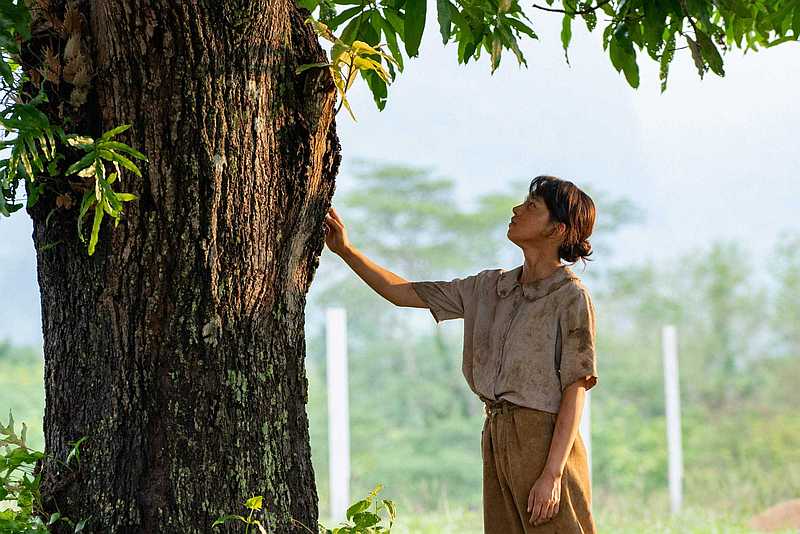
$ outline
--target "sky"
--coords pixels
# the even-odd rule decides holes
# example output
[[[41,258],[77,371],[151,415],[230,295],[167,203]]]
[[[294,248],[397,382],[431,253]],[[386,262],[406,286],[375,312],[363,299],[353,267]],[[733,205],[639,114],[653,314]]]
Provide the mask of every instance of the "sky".
[[[725,78],[709,73],[701,81],[687,49],[676,51],[667,91],[661,95],[656,64],[645,54],[639,54],[641,86],[634,90],[613,67],[601,42],[603,22],[590,34],[582,23],[575,23],[567,66],[559,38],[561,15],[527,10],[539,39],[520,43],[529,68],[519,67],[513,54],[505,51],[499,69],[491,75],[488,55],[466,65],[458,65],[455,42],[443,47],[436,20],[435,2],[431,2],[419,58],[406,59],[405,70],[390,87],[386,109],[378,111],[364,82],[359,78],[347,95],[358,122],[354,122],[343,108],[336,118],[343,156],[336,194],[352,186],[356,158],[424,167],[456,181],[458,201],[467,208],[478,194],[502,189],[507,181],[551,174],[634,203],[645,212],[645,220],[618,233],[614,261],[621,265],[651,260],[670,260],[720,239],[742,240],[760,273],[769,268],[769,253],[782,231],[800,232],[800,153],[797,138],[800,110],[796,93],[800,83],[800,44],[790,43],[745,54],[736,48],[725,57]],[[7,296],[0,310],[0,338],[23,344],[41,344],[40,306],[30,219],[23,210],[0,220],[0,280]],[[358,247],[358,235],[349,237]],[[347,223],[347,213],[339,210]]]

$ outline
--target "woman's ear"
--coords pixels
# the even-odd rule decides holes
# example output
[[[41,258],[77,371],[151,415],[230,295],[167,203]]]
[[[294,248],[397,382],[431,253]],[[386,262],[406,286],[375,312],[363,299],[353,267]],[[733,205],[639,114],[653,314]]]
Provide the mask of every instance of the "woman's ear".
[[[548,238],[557,238],[562,244],[566,236],[566,225],[563,223],[554,221],[550,223],[548,234],[547,233]]]

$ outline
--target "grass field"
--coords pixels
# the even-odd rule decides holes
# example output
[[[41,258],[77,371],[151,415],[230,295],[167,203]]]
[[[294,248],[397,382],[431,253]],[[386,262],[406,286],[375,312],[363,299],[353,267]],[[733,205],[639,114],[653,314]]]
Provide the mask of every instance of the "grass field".
[[[696,505],[685,507],[681,513],[673,517],[659,510],[652,512],[642,509],[636,514],[595,511],[598,532],[602,534],[753,534],[759,532],[746,527],[750,514],[731,514]],[[398,510],[398,519],[391,531],[400,534],[483,534],[483,523],[480,511],[444,507],[441,511],[418,514],[405,513],[401,505]],[[773,534],[798,534],[796,528],[771,532]],[[329,527],[334,525],[333,521],[323,519],[322,523]]]

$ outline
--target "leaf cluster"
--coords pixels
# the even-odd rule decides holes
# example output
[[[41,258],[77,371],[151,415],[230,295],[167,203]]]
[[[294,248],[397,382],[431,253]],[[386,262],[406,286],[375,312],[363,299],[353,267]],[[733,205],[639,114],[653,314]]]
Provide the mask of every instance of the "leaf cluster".
[[[580,17],[591,33],[598,25],[598,15],[606,15],[602,43],[615,70],[622,73],[630,86],[637,89],[640,82],[637,49],[658,63],[662,92],[666,91],[669,68],[677,49],[688,48],[701,78],[709,70],[724,77],[723,54],[735,45],[747,51],[797,40],[800,36],[800,0],[726,0],[718,2],[706,2],[698,0],[599,0],[595,1],[563,0],[554,8],[555,0],[546,0],[547,6],[532,5],[541,12],[556,13],[563,17],[560,36],[567,64],[569,60],[567,51],[573,35],[573,22]],[[410,57],[418,56],[426,20],[427,0],[299,0],[299,4],[313,14],[319,8],[318,33],[327,39],[347,46],[359,40],[377,48],[383,35],[394,60],[402,72],[403,59],[399,43]],[[520,45],[520,38],[539,39],[518,0],[436,0],[437,22],[443,45],[456,41],[458,64],[467,64],[471,59],[478,60],[483,52],[488,53],[492,74],[499,67],[504,49],[512,52],[520,66],[528,66]],[[386,102],[386,86],[373,71],[363,73],[379,109],[383,110]],[[393,80],[395,75],[390,62],[386,62]],[[679,40],[686,41],[686,46],[676,47]],[[343,26],[337,37],[332,33]]]
[[[90,520],[91,516],[75,522],[58,512],[48,514],[43,510],[40,491],[41,473],[36,472],[36,464],[45,458],[45,453],[28,448],[26,441],[27,426],[23,422],[20,434],[16,434],[13,416],[9,412],[9,423],[5,426],[0,423],[0,446],[5,449],[0,455],[0,501],[5,503],[4,509],[0,510],[0,534],[8,533],[31,534],[46,534],[50,532],[49,527],[59,522],[69,524],[75,534],[82,532]],[[80,445],[88,438],[83,437],[72,445],[65,467],[68,467],[71,458],[79,458]]]
[[[378,484],[367,496],[351,505],[346,512],[347,521],[332,529],[318,523],[318,534],[390,534],[392,525],[396,517],[396,510],[393,501],[386,499],[378,499],[377,494],[382,490],[382,485]],[[261,521],[252,516],[257,512],[262,511],[263,496],[252,496],[244,502],[244,506],[250,511],[247,517],[236,514],[226,514],[219,517],[212,523],[212,527],[223,525],[230,521],[240,521],[246,525],[245,534],[249,534],[251,526],[255,526],[261,534],[268,533]],[[388,513],[389,525],[383,527],[381,513],[384,509]],[[293,519],[298,524],[313,534],[309,528]]]
[[[0,0],[0,83],[4,97],[0,106],[0,127],[4,139],[0,143],[0,149],[10,149],[8,157],[0,158],[0,214],[7,217],[24,206],[17,199],[17,190],[23,182],[27,192],[26,208],[34,207],[48,185],[62,182],[52,190],[63,189],[66,182],[57,179],[74,173],[85,180],[78,186],[79,190],[85,190],[78,217],[78,234],[82,242],[86,243],[82,230],[82,221],[89,209],[94,207],[94,220],[88,246],[89,256],[94,253],[102,220],[106,214],[114,218],[116,228],[122,213],[122,203],[136,199],[137,195],[116,191],[111,185],[121,177],[120,165],[138,176],[142,174],[126,155],[145,160],[145,156],[131,147],[110,138],[128,129],[131,125],[123,125],[105,132],[97,141],[85,135],[65,134],[65,128],[71,119],[65,119],[64,124],[51,124],[49,117],[40,107],[49,101],[46,90],[46,83],[54,83],[47,78],[40,82],[38,94],[32,97],[24,90],[33,83],[20,62],[20,45],[31,38],[31,13],[26,1]],[[85,152],[79,161],[72,163],[64,173],[57,163],[68,158],[58,150],[57,139],[63,146],[81,149]],[[45,225],[58,208],[71,208],[72,202],[65,193],[56,199],[56,206],[47,215]],[[107,175],[103,161],[111,162],[117,171]],[[29,65],[28,69],[38,70],[39,66]],[[46,248],[58,243],[48,243]],[[46,179],[40,178],[47,171]]]

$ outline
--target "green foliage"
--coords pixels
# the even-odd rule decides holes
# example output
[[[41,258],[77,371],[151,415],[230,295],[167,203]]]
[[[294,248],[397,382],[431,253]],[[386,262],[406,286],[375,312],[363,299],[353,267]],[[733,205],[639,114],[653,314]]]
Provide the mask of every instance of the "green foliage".
[[[669,69],[679,39],[684,39],[701,78],[709,70],[724,77],[723,54],[735,46],[746,51],[798,40],[800,36],[800,3],[796,0],[776,0],[772,1],[732,0],[711,3],[685,0],[662,2],[647,0],[609,0],[589,1],[563,0],[560,8],[534,7],[544,11],[563,14],[560,36],[567,64],[569,60],[567,51],[573,35],[573,21],[580,15],[590,33],[598,26],[598,13],[608,16],[603,33],[603,49],[608,51],[612,66],[624,75],[629,85],[635,89],[640,84],[637,48],[658,63],[662,92],[666,90]],[[309,17],[321,35],[334,42],[331,61],[334,65],[340,48],[361,40],[379,49],[382,34],[391,53],[391,61],[402,67],[404,61],[397,42],[402,41],[408,57],[417,57],[425,26],[427,0],[388,0],[369,2],[358,0],[304,0],[298,3],[313,13],[319,8],[319,22]],[[483,50],[489,55],[492,74],[500,66],[503,50],[512,51],[519,65],[528,65],[518,43],[523,36],[538,39],[529,19],[517,0],[436,0],[437,21],[443,44],[453,41],[457,42],[457,59],[460,64],[479,59]],[[384,109],[387,90],[385,80],[378,80],[376,74],[382,58],[386,61],[393,81],[395,76],[388,56],[379,55],[373,58],[377,63],[371,72],[363,75],[380,110]],[[337,39],[333,34],[340,26],[345,26]],[[553,6],[555,0],[547,0],[548,6]]]
[[[378,534],[383,533],[390,534],[392,525],[396,517],[396,510],[393,501],[385,499],[377,499],[377,494],[382,490],[382,485],[378,484],[365,498],[354,503],[346,510],[346,521],[331,529],[326,527],[320,523],[318,527],[318,534]],[[245,534],[249,534],[251,525],[255,526],[261,534],[266,534],[267,531],[260,520],[253,518],[254,513],[262,510],[263,496],[254,496],[245,501],[244,505],[249,511],[248,518],[241,515],[230,514],[221,516],[212,523],[212,527],[223,525],[229,521],[240,521],[246,524]],[[384,509],[388,514],[389,525],[385,526],[381,524],[384,519],[380,515]],[[297,524],[313,534],[315,533],[300,522],[293,519]]]
[[[39,94],[27,103],[13,103],[0,111],[0,124],[5,138],[9,132],[16,132],[16,137],[12,140],[0,140],[0,149],[11,148],[10,158],[0,160],[0,214],[7,216],[21,208],[23,204],[15,202],[15,193],[21,178],[27,181],[28,190],[27,207],[32,207],[37,201],[42,188],[41,184],[36,183],[36,174],[44,172],[46,166],[48,173],[52,176],[57,174],[56,162],[64,157],[56,152],[56,145],[54,134],[64,140],[63,128],[49,124],[48,117],[35,107],[48,100],[42,84]],[[35,145],[38,140],[39,148]]]
[[[77,218],[79,238],[85,243],[81,222],[89,209],[94,205],[94,219],[87,249],[89,255],[93,255],[98,239],[100,225],[105,214],[114,218],[116,228],[122,213],[122,203],[137,199],[135,194],[116,191],[110,186],[121,175],[119,165],[141,177],[141,172],[123,153],[146,161],[145,156],[124,143],[112,141],[112,137],[128,129],[131,125],[122,125],[105,132],[99,140],[76,134],[65,134],[65,125],[70,122],[68,117],[63,125],[51,124],[47,114],[37,107],[49,102],[45,88],[47,80],[41,81],[38,94],[31,99],[24,89],[32,81],[19,63],[20,44],[30,39],[31,17],[27,3],[20,1],[0,0],[0,89],[13,100],[6,99],[0,113],[0,126],[4,138],[13,133],[13,139],[0,141],[0,149],[10,149],[10,157],[0,160],[0,214],[7,217],[24,206],[15,197],[20,183],[24,182],[27,194],[26,208],[32,208],[46,190],[46,186],[64,176],[76,174],[87,182],[94,181],[93,186],[86,188]],[[68,158],[58,151],[56,139],[66,146],[82,149],[85,153],[81,159],[71,164],[63,174],[57,162]],[[103,160],[113,163],[117,170],[107,176]],[[42,65],[27,65],[27,69],[37,69]],[[37,179],[46,171],[46,180]],[[47,215],[47,221],[54,212],[55,208]],[[45,246],[54,246],[57,242]]]
[[[94,177],[95,185],[93,190],[88,190],[84,193],[78,217],[78,234],[81,240],[85,242],[82,229],[82,221],[88,210],[94,206],[94,220],[88,247],[88,255],[93,255],[98,238],[101,221],[106,213],[115,219],[115,228],[119,222],[122,211],[122,202],[134,200],[139,197],[130,193],[117,193],[110,186],[121,174],[120,165],[140,177],[141,173],[137,166],[119,151],[139,159],[146,160],[144,155],[124,143],[110,140],[114,136],[128,129],[131,125],[122,125],[106,132],[97,140],[85,136],[71,135],[66,136],[67,143],[85,151],[85,155],[66,169],[65,175],[76,174],[85,178]],[[117,170],[106,177],[106,171],[102,159],[111,162]]]
[[[92,517],[84,518],[76,523],[60,513],[47,514],[42,508],[40,489],[41,475],[36,469],[36,464],[44,458],[44,453],[31,449],[26,442],[27,425],[23,422],[20,434],[16,434],[13,416],[9,412],[9,422],[7,426],[0,425],[0,445],[6,449],[0,456],[0,503],[5,504],[0,510],[0,533],[39,534],[46,534],[50,532],[48,527],[60,522],[68,524],[72,527],[75,534],[82,532]],[[75,445],[70,453],[71,456],[79,445]]]

